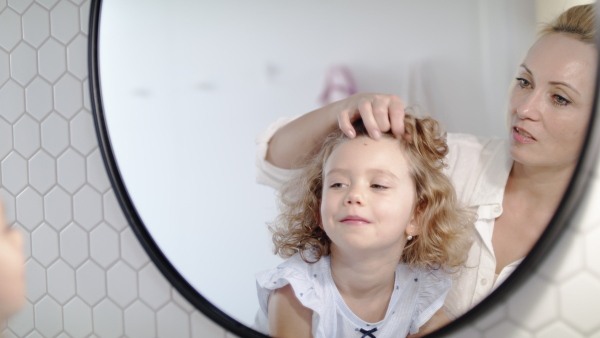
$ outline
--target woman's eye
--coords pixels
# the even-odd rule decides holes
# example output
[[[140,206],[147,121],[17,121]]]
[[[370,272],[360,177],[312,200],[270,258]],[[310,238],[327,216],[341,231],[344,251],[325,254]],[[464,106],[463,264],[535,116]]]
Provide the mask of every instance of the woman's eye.
[[[555,105],[560,106],[565,106],[571,103],[569,100],[557,94],[556,93],[553,97],[554,99],[553,101]]]
[[[516,78],[520,87],[523,88],[527,88],[531,87],[531,84],[527,79],[523,78]]]
[[[334,183],[330,185],[330,188],[341,188],[345,185],[342,183]]]

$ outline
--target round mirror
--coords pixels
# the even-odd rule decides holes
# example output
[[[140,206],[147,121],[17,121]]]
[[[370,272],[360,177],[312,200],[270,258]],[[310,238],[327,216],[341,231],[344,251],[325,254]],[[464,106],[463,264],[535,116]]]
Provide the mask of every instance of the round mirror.
[[[275,190],[256,183],[255,137],[279,117],[299,115],[358,91],[393,93],[442,122],[449,132],[461,132],[484,136],[506,137],[505,110],[507,89],[525,53],[536,37],[536,7],[532,1],[428,1],[322,2],[226,1],[222,2],[188,1],[97,0],[93,2],[90,43],[92,96],[101,145],[114,188],[126,214],[148,253],[177,289],[206,314],[235,333],[247,335],[255,334],[245,326],[251,325],[258,308],[254,273],[276,266],[282,260],[274,255],[266,224],[277,216]],[[554,223],[534,249],[540,257],[561,226]],[[566,216],[570,210],[563,201],[560,211]],[[521,266],[537,257],[531,253]],[[510,278],[506,288],[518,279]]]

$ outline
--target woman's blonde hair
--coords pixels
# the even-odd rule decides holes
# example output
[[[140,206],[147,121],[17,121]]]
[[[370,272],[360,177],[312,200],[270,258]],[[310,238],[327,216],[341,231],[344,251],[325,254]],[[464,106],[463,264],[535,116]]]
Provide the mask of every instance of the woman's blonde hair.
[[[553,33],[565,33],[585,43],[591,44],[595,44],[596,40],[596,29],[594,8],[593,4],[586,4],[572,7],[565,11],[550,23],[543,26],[539,33],[540,37]]]
[[[474,214],[460,207],[453,187],[449,179],[442,171],[444,157],[448,151],[445,136],[436,120],[429,118],[418,119],[407,113],[405,120],[406,139],[398,139],[410,167],[410,175],[415,184],[416,197],[414,214],[421,229],[420,235],[407,242],[399,261],[409,265],[432,269],[443,268],[447,270],[461,265],[465,262],[472,240],[473,219]],[[340,144],[349,139],[340,131],[335,131],[326,138],[319,149],[298,174],[284,185],[279,196],[281,214],[269,225],[273,235],[274,251],[282,257],[287,258],[299,252],[306,262],[317,262],[322,256],[330,254],[331,242],[324,230],[320,227],[320,207],[323,185],[323,167],[333,150]],[[365,127],[359,119],[354,125],[357,137],[369,137]],[[395,139],[391,133],[386,133],[384,137]]]

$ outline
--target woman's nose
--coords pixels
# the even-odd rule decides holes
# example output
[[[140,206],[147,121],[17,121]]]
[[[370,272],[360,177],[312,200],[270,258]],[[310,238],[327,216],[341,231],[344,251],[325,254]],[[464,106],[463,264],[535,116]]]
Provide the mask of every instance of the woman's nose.
[[[542,103],[542,93],[534,90],[535,91],[530,92],[527,96],[523,97],[519,105],[517,106],[516,113],[519,119],[528,119],[536,121],[540,118],[540,115]]]

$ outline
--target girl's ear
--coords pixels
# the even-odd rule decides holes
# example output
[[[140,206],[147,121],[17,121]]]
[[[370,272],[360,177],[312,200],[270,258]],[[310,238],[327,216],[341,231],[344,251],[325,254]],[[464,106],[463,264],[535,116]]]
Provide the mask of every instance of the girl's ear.
[[[405,230],[407,236],[417,236],[421,234],[420,216],[421,212],[421,208],[416,208],[416,209],[411,220]]]

